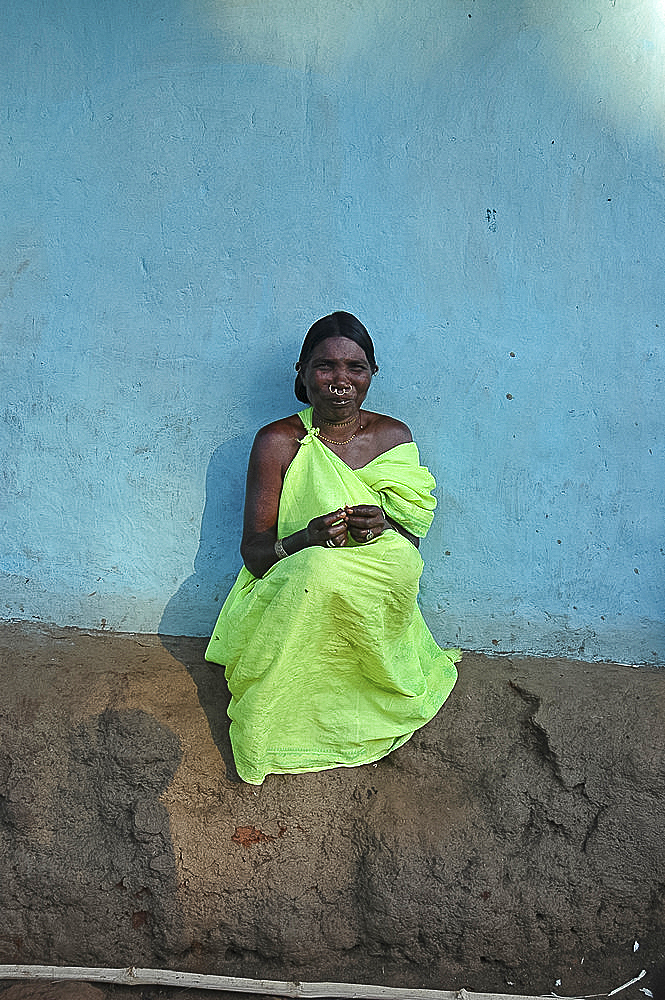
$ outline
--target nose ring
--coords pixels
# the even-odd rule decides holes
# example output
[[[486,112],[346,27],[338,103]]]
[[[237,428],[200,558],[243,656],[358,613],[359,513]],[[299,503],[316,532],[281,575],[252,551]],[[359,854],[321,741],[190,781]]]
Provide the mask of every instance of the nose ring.
[[[329,391],[333,394],[338,395],[344,395],[351,392],[351,387],[338,389],[329,384]]]

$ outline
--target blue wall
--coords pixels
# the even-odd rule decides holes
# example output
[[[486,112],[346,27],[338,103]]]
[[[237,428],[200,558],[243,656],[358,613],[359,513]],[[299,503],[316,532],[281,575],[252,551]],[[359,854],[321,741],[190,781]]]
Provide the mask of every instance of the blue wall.
[[[371,0],[314,4],[307,0],[26,1],[4,5],[0,35],[2,215],[0,283],[3,384],[0,598],[3,615],[82,627],[206,634],[237,569],[245,464],[253,434],[262,423],[298,408],[291,391],[294,361],[308,324],[335,307],[357,312],[375,337],[381,370],[367,404],[407,420],[438,482],[439,512],[424,551],[423,610],[438,638],[467,647],[652,662],[665,660],[663,333],[665,329],[665,16],[658,0],[628,3],[568,0],[556,5],[475,0]]]

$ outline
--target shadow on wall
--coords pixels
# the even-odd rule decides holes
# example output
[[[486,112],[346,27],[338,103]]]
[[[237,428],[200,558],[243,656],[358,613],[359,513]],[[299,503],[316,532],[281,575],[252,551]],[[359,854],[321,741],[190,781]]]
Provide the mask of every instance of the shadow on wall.
[[[266,388],[275,384],[275,359],[270,355],[253,358],[248,382],[242,384],[242,395],[251,402],[247,406],[226,412],[226,439],[214,452],[207,468],[204,509],[202,516],[198,551],[195,557],[193,574],[185,579],[165,607],[158,629],[159,636],[210,636],[222,605],[242,565],[240,554],[247,464],[256,431],[270,421],[294,411],[293,381],[294,373],[291,367],[284,365],[284,377],[267,396]],[[281,372],[281,361],[276,365]]]
[[[250,434],[243,434],[219,446],[212,455],[206,475],[206,498],[201,524],[199,546],[194,562],[194,573],[185,580],[167,603],[160,622],[158,633],[161,637],[178,636],[210,636],[222,604],[241,566],[239,548],[241,539],[246,465],[251,445]]]
[[[194,563],[194,573],[184,581],[168,603],[161,619],[158,634],[164,649],[183,665],[196,685],[199,702],[207,718],[212,736],[224,763],[228,780],[239,782],[230,743],[227,710],[230,698],[223,667],[205,661],[204,653],[222,604],[232,585],[241,566],[239,550],[241,538],[245,472],[251,439],[244,435],[219,446],[213,454],[208,467],[206,479],[206,498],[202,519],[199,546]]]

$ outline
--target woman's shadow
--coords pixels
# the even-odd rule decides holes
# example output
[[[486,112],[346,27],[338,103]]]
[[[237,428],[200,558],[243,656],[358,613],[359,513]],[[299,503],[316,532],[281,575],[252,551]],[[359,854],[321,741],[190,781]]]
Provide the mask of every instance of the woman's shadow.
[[[214,451],[207,469],[204,506],[198,550],[194,560],[194,571],[180,586],[165,607],[157,632],[163,647],[186,668],[196,685],[199,701],[207,717],[212,737],[224,762],[228,781],[239,782],[231,748],[227,710],[230,700],[223,667],[204,660],[204,653],[223,603],[231,588],[242,565],[240,553],[247,463],[255,431],[264,424],[294,410],[291,375],[266,400],[265,387],[274,383],[274,368],[267,362],[253,369],[247,395],[253,401],[249,425],[243,418],[234,427],[235,433]]]
[[[158,632],[163,647],[186,668],[196,685],[199,701],[207,717],[211,733],[225,766],[228,780],[239,782],[230,743],[227,710],[230,698],[222,667],[204,660],[204,653],[222,604],[232,585],[241,565],[239,550],[241,535],[245,471],[251,439],[248,434],[243,434],[217,447],[207,469],[205,503],[202,518],[199,546],[194,562],[194,572],[184,581],[165,607]]]

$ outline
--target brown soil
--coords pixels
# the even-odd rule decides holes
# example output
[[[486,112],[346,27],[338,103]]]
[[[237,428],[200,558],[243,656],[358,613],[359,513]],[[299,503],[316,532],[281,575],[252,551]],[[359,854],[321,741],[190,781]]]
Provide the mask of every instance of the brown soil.
[[[457,686],[439,715],[407,744],[377,765],[298,776],[272,776],[258,789],[237,781],[229,746],[223,671],[203,661],[204,640],[115,635],[6,623],[0,630],[3,694],[0,715],[0,963],[159,968],[265,979],[350,982],[505,993],[577,995],[607,993],[646,969],[643,980],[619,994],[621,1000],[665,997],[665,671],[601,663],[464,654]],[[1,1000],[68,998],[79,1000],[211,996],[207,992],[3,982]]]

